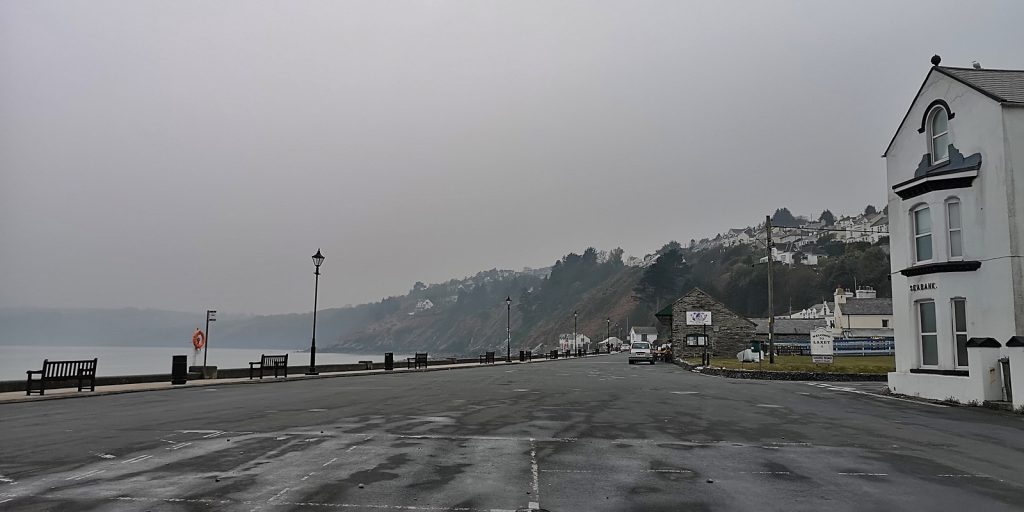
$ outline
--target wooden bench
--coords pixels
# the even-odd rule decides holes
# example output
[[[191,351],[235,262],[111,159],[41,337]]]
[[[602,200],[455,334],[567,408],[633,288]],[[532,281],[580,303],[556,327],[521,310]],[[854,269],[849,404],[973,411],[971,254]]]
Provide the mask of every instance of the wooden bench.
[[[26,395],[37,394],[44,395],[46,382],[52,382],[78,380],[78,392],[83,390],[85,381],[89,382],[90,391],[95,391],[95,378],[98,359],[88,360],[51,361],[44,358],[42,370],[27,370]],[[40,382],[38,391],[33,391],[32,386],[33,381]],[[41,375],[38,379],[31,378],[35,374]]]
[[[261,361],[250,362],[249,378],[253,380],[255,371],[258,370],[260,379],[262,379],[265,370],[268,371],[272,370],[276,379],[281,371],[283,378],[287,378],[288,354],[280,355],[269,355],[261,354]]]
[[[421,367],[426,368],[427,366],[427,353],[415,353],[415,356],[407,358],[407,368],[417,368],[417,369]]]
[[[480,364],[495,364],[495,352],[490,351],[484,353],[479,356],[479,360]]]

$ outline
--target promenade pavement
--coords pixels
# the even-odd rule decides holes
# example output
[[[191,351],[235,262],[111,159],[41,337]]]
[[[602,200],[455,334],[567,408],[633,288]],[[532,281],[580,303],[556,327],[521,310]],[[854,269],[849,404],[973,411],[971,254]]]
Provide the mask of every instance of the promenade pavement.
[[[298,379],[264,385],[212,385],[75,399],[1,403],[0,413],[0,510],[258,511],[372,510],[475,511],[542,509],[554,511],[705,510],[1020,510],[1024,505],[1024,416],[986,410],[901,400],[876,394],[880,383],[841,384],[733,380],[689,373],[673,365],[627,365],[624,354],[542,363],[346,378]]]

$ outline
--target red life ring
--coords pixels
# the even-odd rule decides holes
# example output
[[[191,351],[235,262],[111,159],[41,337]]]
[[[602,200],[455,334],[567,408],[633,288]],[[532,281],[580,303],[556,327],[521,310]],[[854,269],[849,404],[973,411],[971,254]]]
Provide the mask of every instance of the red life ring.
[[[192,339],[193,344],[196,350],[202,349],[205,345],[206,341],[206,337],[202,330],[196,329]]]

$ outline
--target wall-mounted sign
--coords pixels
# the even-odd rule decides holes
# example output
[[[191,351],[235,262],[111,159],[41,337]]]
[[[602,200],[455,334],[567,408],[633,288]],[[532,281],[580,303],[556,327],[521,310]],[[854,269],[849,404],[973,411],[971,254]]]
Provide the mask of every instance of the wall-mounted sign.
[[[933,282],[929,283],[922,283],[914,284],[909,286],[909,290],[912,292],[924,290],[932,290],[937,288],[937,284]]]
[[[822,363],[829,364],[833,363],[834,347],[834,339],[830,330],[822,326],[811,331],[810,336],[810,346],[813,363]]]
[[[711,318],[711,312],[703,311],[686,311],[686,325],[712,325]]]

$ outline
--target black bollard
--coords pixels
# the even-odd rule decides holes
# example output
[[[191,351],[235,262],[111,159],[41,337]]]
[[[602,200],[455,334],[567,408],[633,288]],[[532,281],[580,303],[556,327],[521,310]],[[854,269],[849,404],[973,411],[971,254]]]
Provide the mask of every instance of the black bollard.
[[[172,364],[171,385],[179,385],[186,384],[187,380],[187,355],[174,355],[172,358]]]
[[[386,371],[394,371],[394,354],[388,351],[385,355],[384,367]]]

